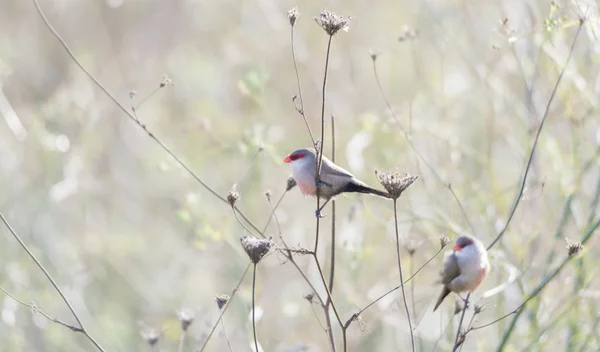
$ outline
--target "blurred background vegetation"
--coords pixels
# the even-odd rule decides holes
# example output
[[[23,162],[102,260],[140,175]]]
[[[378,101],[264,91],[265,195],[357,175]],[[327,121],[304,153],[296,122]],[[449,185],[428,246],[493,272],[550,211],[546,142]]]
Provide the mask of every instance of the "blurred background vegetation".
[[[475,325],[487,323],[513,310],[566,257],[565,238],[577,241],[598,215],[600,122],[598,114],[600,68],[596,4],[592,1],[367,1],[169,0],[40,0],[41,8],[84,66],[126,107],[137,106],[139,120],[223,198],[235,183],[241,197],[236,206],[262,229],[272,210],[263,193],[270,189],[273,203],[284,193],[290,169],[281,160],[290,152],[311,143],[301,116],[295,110],[292,98],[297,92],[287,11],[296,4],[301,14],[295,26],[295,46],[307,118],[317,136],[320,132],[320,104],[327,35],[313,20],[323,8],[354,17],[348,32],[341,32],[333,38],[327,91],[325,151],[331,156],[329,115],[336,116],[336,161],[370,185],[380,188],[373,169],[399,169],[422,175],[398,202],[405,278],[438,252],[440,232],[453,238],[471,231],[447,184],[463,205],[477,237],[488,245],[501,230],[516,196],[534,136],[559,73],[565,63],[581,15],[588,17],[549,112],[520,205],[505,236],[490,252],[492,271],[473,299],[486,309],[475,318]],[[214,295],[231,293],[249,262],[238,240],[246,233],[233,216],[231,208],[200,185],[133,122],[76,66],[45,26],[31,1],[1,0],[0,17],[0,210],[47,268],[81,316],[91,334],[109,351],[141,351],[151,349],[144,337],[152,330],[161,332],[158,349],[175,352],[181,333],[177,312],[184,307],[196,311],[184,350],[198,351],[219,314]],[[557,275],[519,318],[506,351],[599,350],[600,288],[598,239],[592,235],[583,252]],[[337,250],[334,300],[344,320],[398,283],[391,202],[375,197],[351,195],[337,199]],[[281,254],[273,253],[261,261],[257,275],[258,338],[265,351],[329,351],[321,308],[303,298],[311,289]],[[0,351],[93,351],[90,341],[3,296],[1,300]],[[0,287],[67,323],[76,324],[66,305],[4,226],[0,231]],[[406,287],[418,346],[424,350],[450,350],[457,325],[451,298],[433,315],[432,310],[440,288],[435,282],[443,258],[440,254]],[[407,351],[411,342],[399,291],[366,310],[348,332],[349,351]],[[276,213],[283,237],[290,245],[313,248],[315,228],[315,202],[294,189],[285,195]],[[251,277],[247,275],[223,319],[234,352],[251,349]],[[488,351],[496,348],[510,322],[510,318],[469,334],[463,351]],[[322,222],[319,258],[328,272],[331,208]],[[296,262],[322,294],[320,279],[311,256],[300,256]],[[229,350],[220,326],[206,348],[211,351]],[[374,75],[371,53],[375,53],[379,80],[393,111],[387,108]],[[429,166],[420,159],[396,124],[394,114]],[[272,221],[265,233],[280,243],[276,222]],[[155,92],[165,75],[174,83]],[[337,341],[342,336],[334,320]]]

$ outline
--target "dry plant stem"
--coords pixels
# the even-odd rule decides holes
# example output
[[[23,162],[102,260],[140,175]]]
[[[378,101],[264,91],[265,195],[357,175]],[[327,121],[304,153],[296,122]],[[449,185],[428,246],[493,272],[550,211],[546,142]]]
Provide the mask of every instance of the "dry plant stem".
[[[139,119],[122,104],[100,83],[96,77],[89,72],[80,62],[65,41],[52,26],[46,17],[37,0],[32,0],[37,10],[43,21],[53,35],[60,43],[74,63],[84,72],[105,95],[123,112],[142,129],[152,139],[199,183],[212,194],[223,202],[228,204],[227,199],[220,195],[201,179],[196,173],[192,171],[190,167],[159,139],[151,132],[147,129],[146,125],[142,124]],[[259,231],[245,215],[240,211],[240,215],[254,230]]]
[[[505,333],[497,350],[501,351],[507,343],[519,317],[523,313],[525,305],[532,299],[538,295],[542,290],[553,278],[557,276],[569,261],[576,256],[567,256],[561,263],[559,266],[543,279],[522,304],[507,314],[489,323],[471,328],[470,330],[478,330],[493,325],[502,320],[512,315],[515,315]],[[592,235],[600,226],[600,218],[590,224],[581,239],[581,244],[585,245]]]
[[[262,230],[260,233],[260,234],[263,238],[265,237],[264,234],[267,229],[268,226],[273,218],[274,216],[276,219],[275,212],[276,210],[279,206],[281,202],[287,193],[289,191],[284,191],[284,192],[279,199],[275,205],[275,207],[272,207],[272,210],[269,217]],[[281,231],[279,228],[279,232],[281,233]]]
[[[412,352],[415,352],[414,334],[411,321],[410,314],[406,298],[402,269],[401,263],[400,246],[398,226],[397,213],[397,199],[393,200],[395,230],[398,268],[400,281],[403,301],[407,317],[411,339]]]
[[[365,311],[382,299],[399,289],[404,285],[401,284],[391,289],[374,300],[367,305],[349,318],[344,325],[344,329],[347,329],[354,320]],[[442,252],[445,247],[440,249],[426,262],[410,277],[402,284],[408,283],[412,279],[426,266]]]
[[[224,320],[222,317],[221,321],[221,325],[223,330],[224,337],[228,346],[230,352],[234,352],[233,351],[230,341],[226,332],[225,326],[224,324]]]
[[[70,325],[58,322],[51,318],[49,319],[69,328],[74,331],[80,332],[84,334],[90,342],[94,345],[97,350],[104,352],[104,348],[91,336],[85,328],[78,315],[71,304],[53,278],[24,242],[21,239],[1,212],[0,213],[0,217],[13,236],[19,243],[22,248],[26,251],[29,256],[35,263],[37,267],[41,270],[65,303],[77,322],[79,326],[78,330],[73,329]]]
[[[251,263],[249,263],[246,268],[242,276],[238,282],[236,286],[232,291],[230,298],[226,305],[221,309],[219,317],[213,326],[203,345],[201,347],[199,351],[200,352],[204,351],[209,341],[226,311],[230,305],[235,295],[242,283],[250,267]]]
[[[255,352],[259,352],[257,340],[256,326],[255,319],[255,293],[256,273],[257,265],[258,264],[254,263],[253,273],[252,290],[252,319],[253,333],[255,349]]]
[[[335,266],[335,249],[336,243],[335,239],[336,235],[336,207],[335,200],[332,200],[331,205],[332,212],[331,215],[331,250],[330,259],[331,263],[330,265],[329,288],[331,294],[333,291],[334,280]],[[335,164],[335,119],[332,114],[331,119],[332,155],[332,160]],[[325,306],[326,318],[327,326],[331,327],[331,319],[329,314],[329,310],[331,302],[332,297],[328,295]],[[329,337],[332,342],[332,346],[335,351],[335,341],[332,328],[328,330]]]
[[[412,305],[413,317],[417,317],[416,308],[415,291],[414,293],[415,286],[414,281],[411,281],[410,289],[411,291],[411,301]],[[411,273],[411,277],[414,276],[413,270],[414,260],[414,252],[410,255],[409,268],[409,272]],[[423,338],[420,336],[418,336],[419,351],[423,351]]]
[[[377,84],[379,91],[386,105],[393,117],[400,131],[404,136],[407,141],[415,153],[427,167],[437,179],[449,189],[453,197],[458,204],[465,219],[467,223],[470,227],[474,235],[475,231],[473,226],[462,204],[448,183],[444,182],[444,181],[438,173],[418,150],[415,146],[410,136],[402,127],[399,120],[381,86],[377,71],[376,60],[372,60],[373,62],[373,68],[374,74]]]
[[[47,319],[53,322],[63,326],[75,332],[82,332],[82,329],[66,323],[56,318],[52,318],[38,307],[33,304],[29,304],[22,301],[1,287],[0,286],[0,291],[4,292],[8,296],[20,304],[32,310],[32,312],[37,313],[41,315]]]
[[[542,129],[548,116],[550,107],[566,69],[571,59],[578,38],[584,23],[584,19],[580,19],[580,22],[565,63],[561,70],[546,106],[545,111],[540,124],[537,130],[525,169],[518,193],[507,220],[504,226],[492,243],[488,246],[488,250],[494,246],[505,233],[511,221],[522,198],[528,174],[532,164],[533,158]]]
[[[470,328],[471,328],[475,318],[475,316],[478,314],[474,312],[473,313],[469,322],[466,329],[468,332]],[[461,352],[465,344],[465,341],[463,341],[463,342],[460,346],[459,352]]]
[[[326,87],[327,79],[329,58],[332,39],[333,35],[330,35],[328,41],[325,66],[324,73],[322,91],[322,96],[321,119],[321,137],[320,144],[319,159],[317,165],[317,179],[319,179],[320,175],[322,160],[323,156],[324,140],[325,118],[326,91]],[[318,187],[317,192],[318,194]]]
[[[178,347],[177,351],[179,352],[182,352],[184,347],[186,335],[186,330],[183,330],[178,343]]]
[[[464,307],[462,311],[461,318],[460,318],[454,343],[454,345],[452,351],[455,352],[459,347],[459,340],[462,326],[466,312],[468,309],[469,301],[471,293],[468,293],[466,297],[464,304]],[[465,342],[464,339],[460,345],[464,345]],[[466,335],[465,333],[465,337],[466,339]]]
[[[290,26],[291,28],[291,45],[292,55],[294,66],[296,77],[298,91],[298,95],[300,100],[300,109],[299,113],[301,114],[303,118],[310,136],[313,145],[316,149],[316,142],[309,124],[305,114],[305,111],[303,102],[303,98],[300,80],[295,53],[294,30],[294,26]]]

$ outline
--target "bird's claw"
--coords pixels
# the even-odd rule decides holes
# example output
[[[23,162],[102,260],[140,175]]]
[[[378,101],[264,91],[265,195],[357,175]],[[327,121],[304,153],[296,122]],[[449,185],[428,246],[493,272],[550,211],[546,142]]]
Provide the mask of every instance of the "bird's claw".
[[[316,210],[315,213],[316,217],[318,218],[322,218],[326,217],[322,214],[321,210]]]

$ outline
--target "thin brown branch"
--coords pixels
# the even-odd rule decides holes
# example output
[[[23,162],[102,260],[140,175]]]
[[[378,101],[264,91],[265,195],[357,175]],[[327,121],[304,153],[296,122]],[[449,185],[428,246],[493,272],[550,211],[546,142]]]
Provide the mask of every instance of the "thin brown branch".
[[[33,303],[29,304],[22,301],[4,289],[4,288],[0,287],[0,290],[17,302],[22,305],[30,309],[35,314],[39,314],[51,321],[58,324],[70,329],[75,332],[83,332],[81,328],[66,323],[56,318],[51,317]]]
[[[256,279],[257,263],[254,263],[253,271],[252,290],[252,319],[253,335],[255,348],[255,352],[259,352],[258,346],[256,329],[255,314],[256,307],[255,306],[255,289]]]
[[[214,324],[209,334],[201,347],[199,351],[200,352],[204,351],[209,341],[220,322],[223,316],[229,307],[231,303],[231,301],[234,297],[242,283],[246,275],[250,268],[251,263],[249,263],[246,268],[242,276],[233,290],[227,303],[220,311],[220,314],[217,320]]]
[[[121,103],[117,99],[114,95],[109,92],[100,81],[85,68],[77,58],[66,42],[48,21],[37,0],[32,0],[36,8],[38,13],[47,27],[55,38],[57,39],[68,55],[73,61],[108,98],[155,142],[166,152],[199,183],[212,194],[224,203],[228,203],[226,198],[220,195],[212,188],[207,184],[179,157],[157,137],[151,132],[150,132],[145,124],[141,123],[141,121]],[[253,228],[257,231],[259,231],[241,211],[240,216]]]
[[[511,209],[505,225],[487,249],[490,249],[497,243],[507,230],[521,201],[530,169],[531,168],[534,155],[540,135],[548,116],[550,108],[564,73],[571,59],[578,38],[584,23],[584,19],[580,19],[579,25],[568,54],[567,59],[559,74],[549,99],[546,105],[545,111],[535,136],[522,179],[517,196]]]
[[[407,303],[403,277],[401,261],[400,248],[400,244],[398,227],[397,210],[397,199],[394,199],[393,202],[394,219],[396,240],[397,260],[398,268],[402,294],[403,301],[407,317],[411,340],[412,351],[414,352],[415,350],[414,334],[411,321],[409,308]]]
[[[316,149],[316,142],[313,135],[312,131],[305,114],[305,110],[303,102],[303,98],[300,80],[298,67],[297,66],[297,61],[295,53],[294,29],[293,24],[291,27],[291,46],[293,62],[295,71],[297,84],[298,94],[300,102],[300,107],[296,109],[302,116],[310,136],[313,145]]]
[[[458,325],[455,339],[454,344],[452,351],[455,352],[460,346],[464,344],[466,337],[466,333],[462,335],[462,340],[461,337],[461,330],[465,315],[469,305],[469,301],[471,294],[470,292],[466,297],[462,311],[461,317]]]
[[[401,284],[389,290],[371,302],[366,306],[360,310],[356,313],[355,313],[346,321],[344,325],[344,329],[347,329],[353,321],[365,311],[385,297],[394,292],[403,286]],[[428,260],[410,277],[403,283],[404,284],[408,283],[412,279],[426,266],[442,252],[445,247],[442,247]]]
[[[104,348],[89,334],[75,310],[71,304],[50,274],[22,240],[12,227],[1,211],[0,213],[0,217],[10,232],[20,245],[27,253],[30,258],[34,261],[36,265],[43,273],[60,296],[71,312],[79,326],[79,330],[75,330],[68,325],[60,322],[61,325],[71,328],[71,330],[83,333],[92,344],[100,351],[105,352]]]

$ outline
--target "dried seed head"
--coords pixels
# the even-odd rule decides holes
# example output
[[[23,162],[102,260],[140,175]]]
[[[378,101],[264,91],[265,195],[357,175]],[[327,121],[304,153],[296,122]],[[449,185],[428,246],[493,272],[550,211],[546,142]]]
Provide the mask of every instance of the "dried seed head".
[[[195,311],[189,308],[181,308],[177,313],[179,319],[181,323],[182,329],[184,331],[186,331],[190,325],[191,325],[195,317]]]
[[[482,312],[484,309],[481,305],[477,304],[474,304],[474,314],[478,314]]]
[[[266,198],[270,203],[271,200],[271,192],[270,190],[266,190],[264,193],[264,194]]]
[[[228,193],[226,200],[227,198],[227,202],[233,207],[238,199],[241,197],[239,192],[232,190]]]
[[[370,50],[369,49],[369,54],[372,60],[372,61],[376,61],[377,57],[378,57],[379,53],[378,51]]]
[[[297,7],[294,7],[288,11],[287,15],[291,26],[293,27],[295,24],[297,19],[300,15],[299,11],[298,11]]]
[[[375,173],[379,181],[384,187],[388,192],[393,199],[397,199],[419,176],[406,173],[402,173],[398,171],[390,172],[380,171],[376,170]]]
[[[406,249],[410,256],[413,256],[418,248],[422,243],[422,241],[412,240],[408,240],[410,241],[405,242],[404,247]]]
[[[245,236],[241,238],[241,242],[242,246],[254,264],[259,263],[262,258],[270,251],[273,246],[273,243],[271,239],[260,239],[255,237]]]
[[[161,78],[160,88],[162,88],[168,85],[174,86],[172,85],[174,85],[172,81],[167,74],[163,75],[162,80]]]
[[[333,13],[327,10],[322,10],[319,16],[315,17],[315,21],[331,36],[335,35],[339,30],[348,31],[350,22],[353,18],[350,16],[344,18]]]
[[[402,42],[406,40],[409,40],[414,39],[418,36],[418,32],[412,28],[409,27],[405,25],[403,34],[399,37],[399,41]]]
[[[161,334],[158,330],[152,329],[146,329],[141,332],[141,334],[142,338],[151,346],[153,346],[157,344],[160,338]]]
[[[464,308],[464,304],[463,302],[459,300],[455,300],[455,304],[454,313],[452,314],[456,315],[462,312]]]
[[[138,91],[133,90],[129,92],[129,96],[131,100],[132,99],[136,96],[137,92]]]
[[[297,184],[295,180],[291,175],[289,178],[288,176],[286,187],[286,192],[290,190],[296,186]]]
[[[444,234],[440,234],[439,238],[440,240],[440,244],[441,248],[443,248],[450,243],[450,239],[445,235]]]
[[[314,302],[313,300],[315,296],[315,293],[313,292],[310,293],[305,295],[302,297],[308,301],[308,302],[312,304]]]
[[[230,299],[230,298],[228,295],[224,294],[222,295],[220,295],[216,296],[215,300],[219,309],[221,309],[227,304]]]
[[[581,251],[582,249],[583,251],[583,244],[582,246],[581,242],[572,242],[567,238],[565,239],[567,250],[568,248],[568,255],[571,256],[575,255]]]

